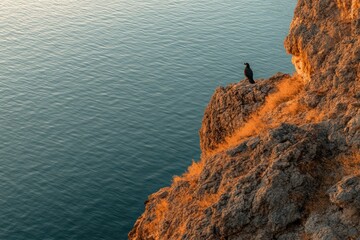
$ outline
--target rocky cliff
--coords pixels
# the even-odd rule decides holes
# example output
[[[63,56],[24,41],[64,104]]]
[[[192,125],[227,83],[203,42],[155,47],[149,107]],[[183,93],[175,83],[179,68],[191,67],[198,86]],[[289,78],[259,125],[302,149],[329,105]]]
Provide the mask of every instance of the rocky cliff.
[[[254,86],[245,81],[217,89],[206,108],[200,133],[201,160],[192,164],[186,173],[179,177],[175,177],[171,185],[149,196],[143,213],[129,234],[129,239],[297,239],[360,239],[360,53],[360,0],[299,0],[285,45],[288,52],[293,55],[292,61],[297,71],[292,76],[279,73],[267,80],[258,80]]]

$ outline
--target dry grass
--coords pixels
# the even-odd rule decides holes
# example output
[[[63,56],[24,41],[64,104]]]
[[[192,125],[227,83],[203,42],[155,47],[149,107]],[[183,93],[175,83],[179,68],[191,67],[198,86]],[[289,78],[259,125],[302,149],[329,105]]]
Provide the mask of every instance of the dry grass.
[[[277,91],[267,96],[264,104],[258,112],[251,114],[247,122],[245,122],[243,126],[237,130],[230,136],[225,139],[224,143],[219,144],[216,149],[215,149],[204,154],[206,155],[212,155],[237,145],[244,139],[259,133],[265,130],[273,128],[279,125],[291,116],[305,110],[305,108],[299,105],[296,100],[304,88],[304,82],[301,77],[295,76],[283,80],[277,84]],[[278,109],[281,104],[285,104],[282,109]]]
[[[277,128],[280,124],[285,122],[298,125],[306,123],[317,123],[322,121],[326,116],[324,112],[320,112],[316,109],[310,109],[301,103],[300,99],[304,94],[304,81],[300,76],[296,75],[292,77],[284,79],[276,85],[277,91],[267,96],[264,104],[260,109],[260,110],[251,114],[246,122],[230,136],[226,137],[224,142],[217,145],[215,149],[202,154],[206,156],[204,157],[216,154],[237,145],[242,141],[248,137],[256,135],[269,129]]]
[[[283,111],[284,112],[292,116],[297,114],[301,112],[304,112],[308,109],[305,106],[299,103],[298,99],[294,99],[294,100],[288,102],[288,103],[285,107]]]
[[[157,218],[162,219],[167,211],[168,209],[168,204],[167,200],[163,199],[156,205],[156,208],[155,213]]]
[[[205,158],[211,154],[215,154],[227,149],[238,144],[245,138],[262,132],[266,130],[277,126],[286,121],[290,121],[294,115],[301,114],[305,116],[308,109],[299,103],[304,87],[304,82],[301,77],[297,76],[285,79],[278,83],[277,88],[278,90],[267,97],[264,104],[260,109],[260,110],[250,116],[248,121],[231,136],[227,137],[225,143],[218,145],[216,150],[206,154],[203,159],[198,162],[193,161],[187,172],[180,176],[175,176],[173,179],[173,184],[179,184],[184,181],[189,182],[189,187],[181,191],[179,199],[177,199],[175,204],[177,208],[181,207],[184,208],[190,204],[195,205],[200,209],[197,213],[192,213],[194,216],[200,214],[205,209],[219,201],[221,194],[221,189],[215,194],[207,194],[200,199],[198,199],[193,195],[198,186],[197,186],[199,177],[205,166]],[[319,115],[312,111],[311,114],[318,117]],[[298,118],[302,121],[303,121],[303,118]],[[311,120],[315,119],[313,116]]]
[[[181,176],[174,176],[173,179],[173,183],[176,184],[182,181],[186,181],[189,182],[191,188],[195,186],[200,175],[204,167],[205,163],[203,160],[201,160],[198,162],[193,161],[191,165],[188,168],[187,172],[185,173]]]
[[[156,204],[155,208],[155,212],[154,210],[156,216],[155,217],[148,225],[149,232],[150,231],[153,235],[151,236],[155,239],[160,239],[159,235],[161,231],[161,224],[162,222],[165,218],[165,214],[168,212],[169,206],[168,202],[164,199],[162,199]]]
[[[219,191],[215,194],[207,194],[203,196],[204,197],[199,200],[198,201],[198,205],[201,209],[205,209],[211,206],[220,200],[221,192]]]
[[[204,210],[219,201],[221,194],[225,191],[224,187],[214,194],[206,194],[200,199],[196,194],[199,188],[198,181],[206,163],[205,159],[210,154],[215,154],[227,149],[238,144],[246,138],[278,126],[283,122],[289,122],[299,124],[307,122],[320,122],[326,115],[314,109],[310,110],[300,103],[299,99],[303,96],[304,86],[304,82],[300,77],[296,76],[285,79],[278,83],[277,87],[277,91],[267,96],[265,102],[259,111],[251,114],[247,122],[232,135],[226,138],[225,143],[219,144],[216,149],[204,155],[203,159],[197,162],[193,161],[186,172],[181,176],[175,176],[173,179],[173,186],[179,185],[185,182],[189,183],[188,187],[184,187],[180,189],[176,198],[171,200],[160,199],[154,207],[153,213],[154,219],[148,223],[148,227],[154,239],[160,239],[161,230],[167,218],[172,218],[173,223],[178,222],[168,232],[176,232],[177,236],[181,236],[186,233],[186,223],[185,219],[199,219],[204,214]],[[343,155],[336,160],[342,165],[342,170],[337,168],[331,161],[321,163],[329,165],[323,166],[325,172],[335,173],[331,177],[329,176],[325,179],[320,179],[323,185],[315,195],[307,202],[305,211],[309,212],[318,211],[326,208],[329,204],[329,200],[325,193],[326,187],[334,184],[343,171],[347,174],[360,174],[360,152],[358,151],[349,155]],[[317,175],[317,168],[310,163],[300,166],[303,171]],[[295,194],[291,196],[294,201],[300,201],[302,196]],[[307,239],[308,235],[303,238]]]
[[[315,110],[308,110],[305,106],[301,105],[299,100],[303,96],[304,82],[301,77],[297,76],[285,79],[278,83],[277,87],[277,91],[267,96],[266,100],[260,110],[250,115],[249,120],[231,136],[227,137],[224,143],[218,145],[216,149],[210,152],[204,154],[202,160],[197,162],[193,161],[186,172],[181,176],[175,176],[173,179],[173,186],[177,185],[179,186],[185,182],[189,184],[188,187],[179,188],[179,196],[170,203],[164,199],[160,200],[156,205],[154,211],[156,217],[153,221],[149,223],[149,229],[154,232],[153,238],[159,239],[160,229],[167,216],[177,213],[172,219],[178,219],[179,224],[176,231],[180,236],[186,232],[186,224],[183,219],[197,218],[204,214],[205,209],[219,201],[223,189],[219,189],[216,194],[206,194],[200,200],[196,194],[196,189],[198,189],[198,181],[206,163],[205,159],[211,154],[215,154],[234,146],[235,146],[248,137],[278,126],[283,122],[289,122],[297,124],[301,124],[305,121],[321,121],[323,115]],[[342,159],[345,171],[353,171],[360,172],[359,166],[360,162],[360,153],[356,153],[352,157],[347,156]],[[308,211],[314,209],[320,209],[328,205],[326,196],[319,192],[316,197],[307,205]],[[311,168],[303,170],[315,171],[314,166],[304,166],[304,168]],[[187,213],[186,208],[198,209]],[[184,215],[179,214],[179,209],[183,209]],[[168,207],[171,203],[171,208]]]
[[[197,162],[193,161],[191,165],[189,166],[188,170],[184,175],[185,178],[190,181],[193,180],[191,181],[197,180],[197,179],[200,175],[204,167],[204,161],[201,161]]]
[[[267,98],[264,106],[261,110],[262,113],[269,112],[267,111],[272,110],[279,105],[279,104],[294,98],[295,96],[303,90],[304,84],[302,78],[298,76],[296,76],[289,78],[285,79],[278,84],[277,87],[278,91],[268,96],[268,98]]]
[[[308,122],[318,123],[322,121],[325,117],[325,113],[317,111],[316,109],[312,109],[308,111],[306,115],[305,120]]]

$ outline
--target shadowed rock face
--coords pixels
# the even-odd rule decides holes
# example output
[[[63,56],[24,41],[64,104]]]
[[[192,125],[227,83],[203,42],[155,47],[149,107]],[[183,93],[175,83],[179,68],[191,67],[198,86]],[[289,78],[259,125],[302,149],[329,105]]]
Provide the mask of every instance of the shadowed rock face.
[[[267,80],[258,80],[255,86],[244,81],[217,89],[205,111],[202,126],[199,132],[202,156],[200,161],[192,164],[183,176],[175,177],[170,187],[164,188],[149,196],[144,211],[129,234],[129,239],[318,239],[360,239],[360,93],[359,0],[334,0],[299,0],[285,45],[288,52],[292,54],[297,73],[292,76],[280,73]]]

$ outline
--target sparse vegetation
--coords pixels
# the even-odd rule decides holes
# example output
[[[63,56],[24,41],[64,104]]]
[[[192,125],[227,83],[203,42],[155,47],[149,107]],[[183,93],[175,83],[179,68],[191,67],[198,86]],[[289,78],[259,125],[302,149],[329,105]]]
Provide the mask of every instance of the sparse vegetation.
[[[264,104],[259,111],[252,113],[244,125],[237,130],[230,136],[226,138],[224,143],[218,145],[217,148],[205,154],[212,155],[222,151],[238,144],[245,138],[259,133],[265,130],[277,127],[287,119],[291,122],[290,117],[305,111],[307,110],[305,107],[298,103],[299,96],[302,92],[304,87],[304,82],[301,77],[296,75],[290,78],[286,78],[277,84],[277,91],[267,96]]]

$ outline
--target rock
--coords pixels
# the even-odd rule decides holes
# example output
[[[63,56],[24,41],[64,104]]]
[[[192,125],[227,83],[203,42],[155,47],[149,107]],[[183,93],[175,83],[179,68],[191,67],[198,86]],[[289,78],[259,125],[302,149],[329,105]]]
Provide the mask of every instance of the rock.
[[[330,201],[343,208],[346,208],[353,207],[359,210],[360,210],[360,176],[349,176],[345,177],[332,188],[328,192],[330,196]]]
[[[201,128],[199,132],[200,138],[200,144],[202,152],[215,149],[217,145],[225,141],[226,137],[231,134],[237,129],[242,126],[251,113],[255,112],[264,102],[267,95],[276,89],[276,83],[285,78],[291,77],[287,74],[279,73],[266,81],[257,81],[256,85],[251,85],[251,88],[246,87],[249,85],[246,81],[242,81],[234,85],[231,85],[225,88],[221,87],[216,90],[209,103],[204,115]]]
[[[359,47],[360,17],[359,2],[354,0],[335,1],[329,0],[299,0],[285,45],[288,52],[292,54],[296,72],[293,76],[279,73],[269,79],[257,81],[253,86],[245,81],[216,89],[205,111],[199,135],[202,154],[200,161],[192,164],[184,175],[175,178],[171,186],[149,196],[144,211],[129,234],[129,239],[206,239],[210,240],[279,239],[360,239],[360,110],[358,106],[360,87]]]

